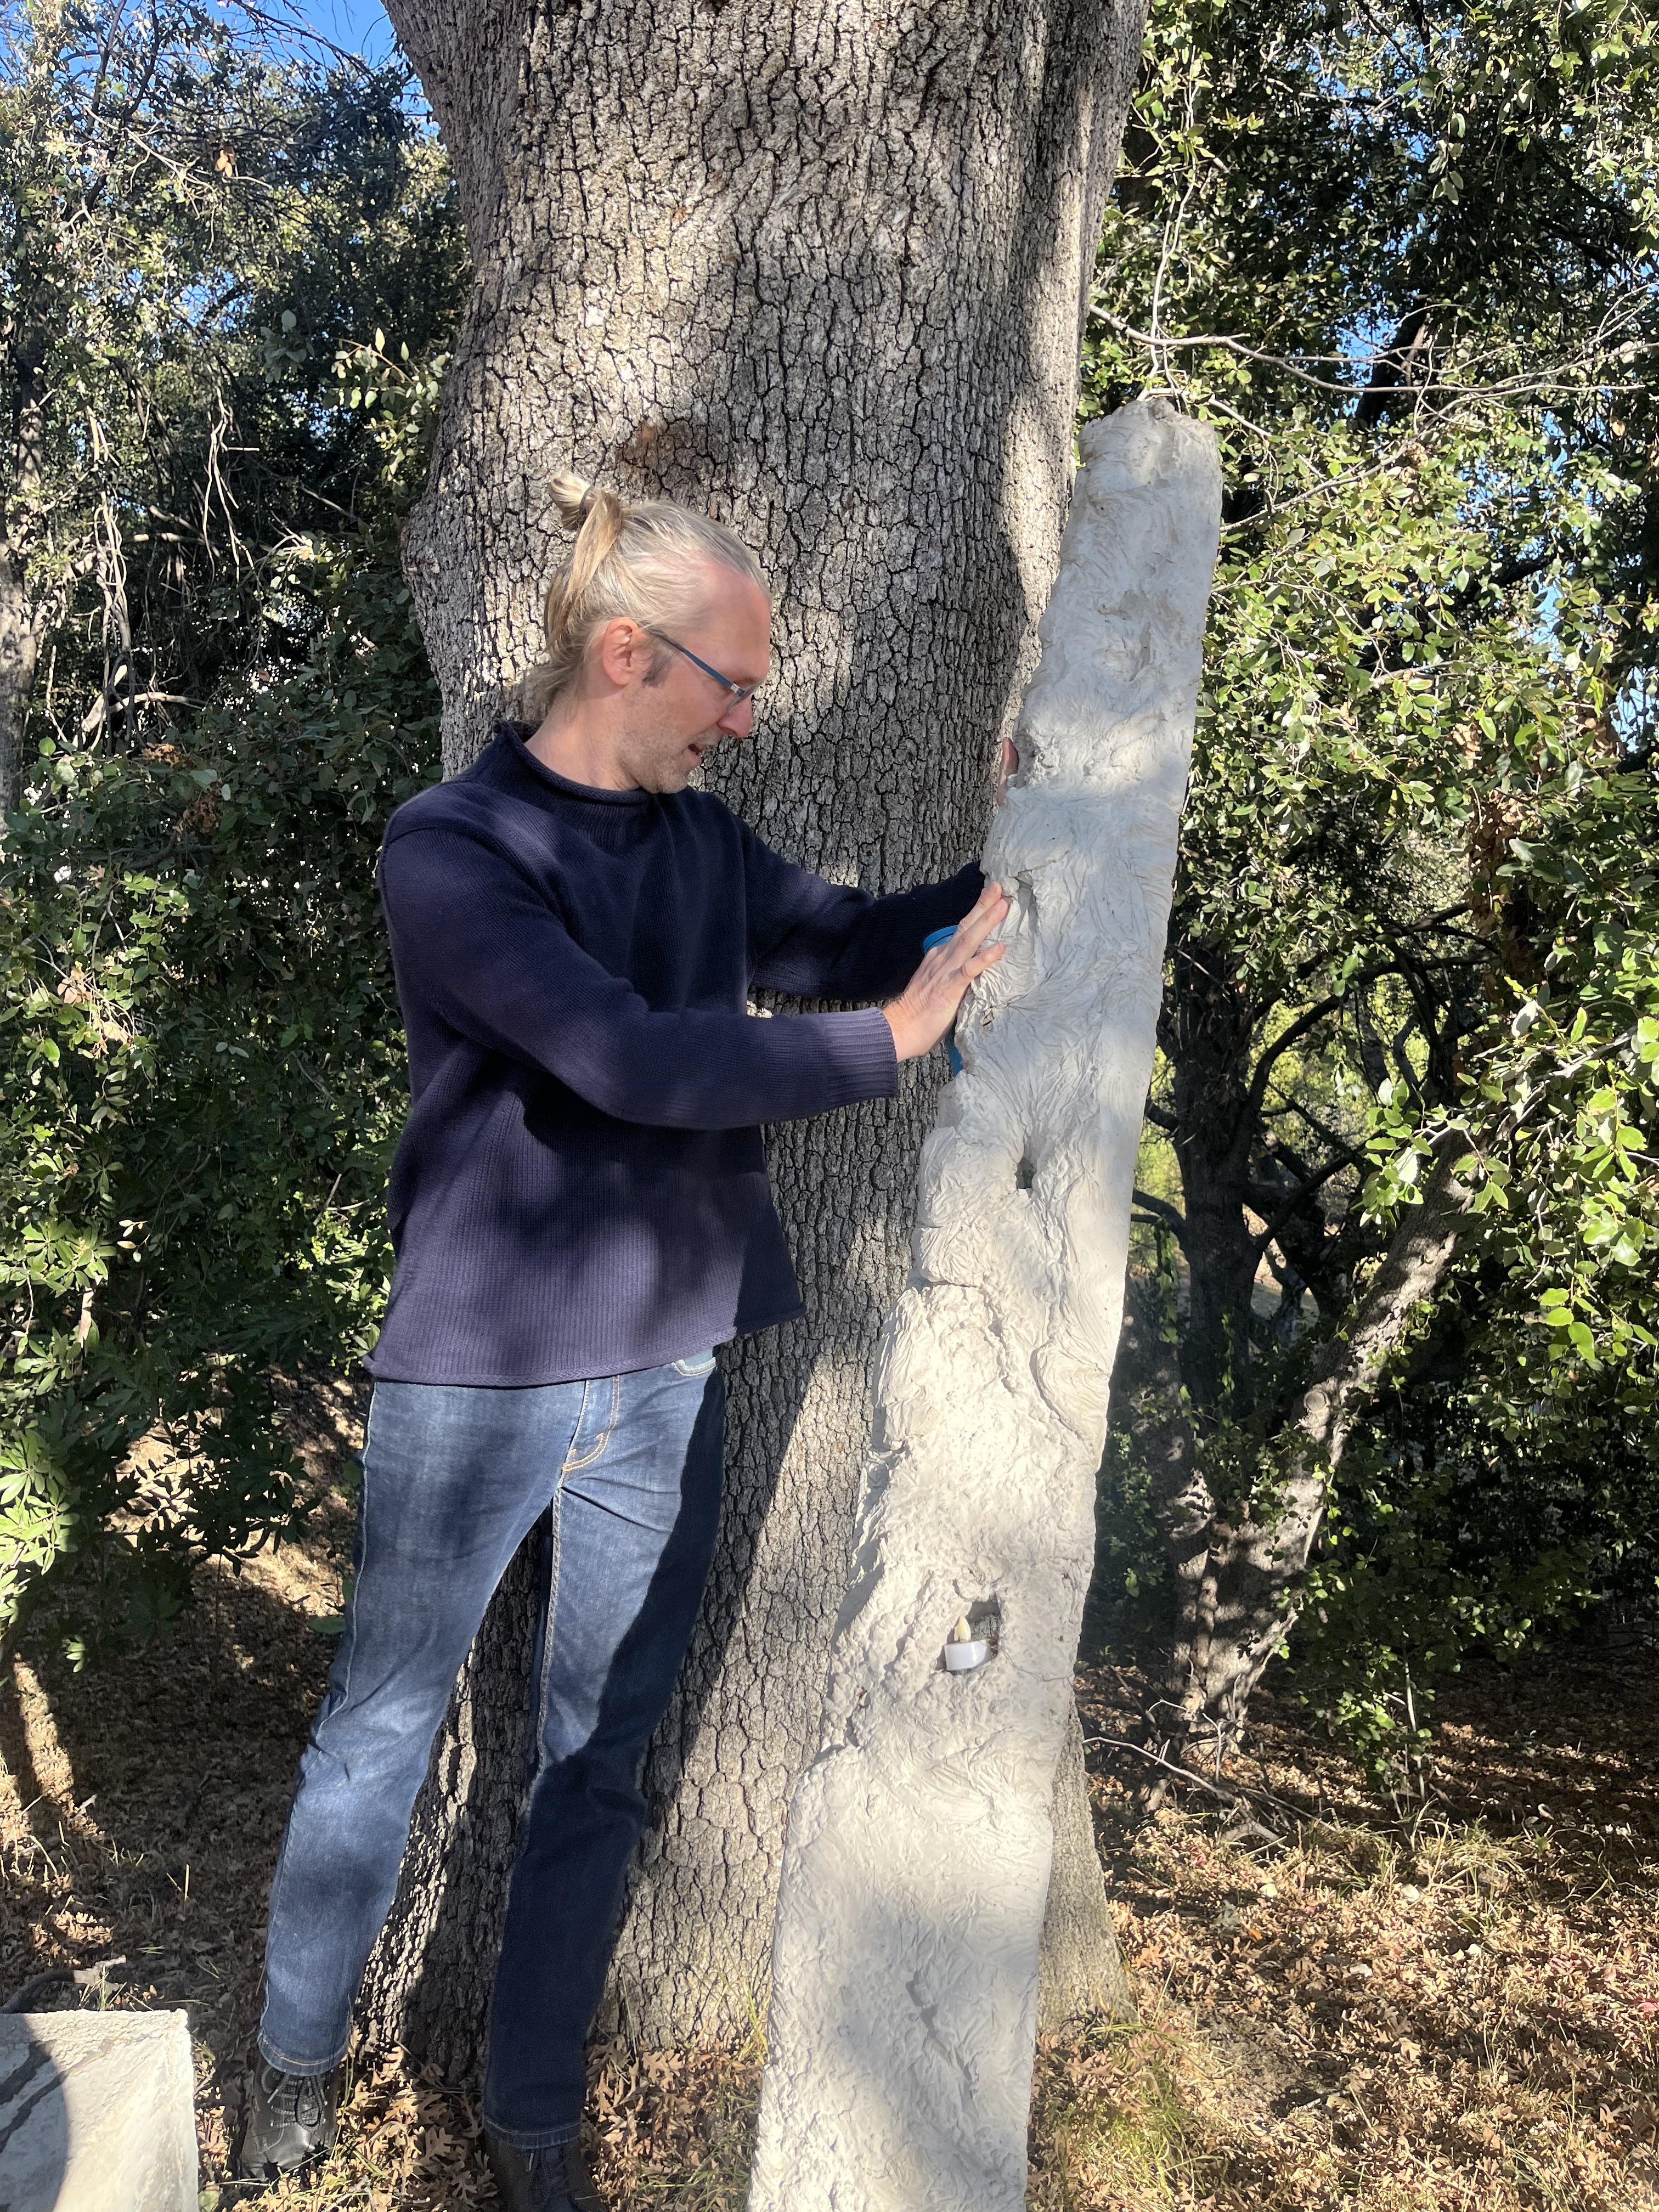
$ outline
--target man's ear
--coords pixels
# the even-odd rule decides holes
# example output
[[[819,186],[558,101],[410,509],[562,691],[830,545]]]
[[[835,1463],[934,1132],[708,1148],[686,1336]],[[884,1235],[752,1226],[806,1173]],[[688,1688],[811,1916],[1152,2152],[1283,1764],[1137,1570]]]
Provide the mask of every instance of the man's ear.
[[[623,616],[608,623],[600,633],[596,655],[605,678],[617,688],[624,688],[647,674],[653,661],[652,647],[648,635],[633,619]]]

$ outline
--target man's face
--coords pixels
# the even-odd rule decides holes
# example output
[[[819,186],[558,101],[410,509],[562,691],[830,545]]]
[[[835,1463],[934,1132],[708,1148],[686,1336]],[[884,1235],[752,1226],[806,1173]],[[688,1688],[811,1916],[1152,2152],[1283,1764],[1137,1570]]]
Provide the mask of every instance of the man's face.
[[[638,787],[665,795],[682,791],[708,751],[726,736],[742,740],[753,730],[753,706],[748,699],[735,706],[721,685],[682,653],[659,647],[668,665],[657,682],[640,678],[627,686],[623,726],[617,744],[617,762]],[[677,642],[736,684],[747,688],[760,684],[769,672],[770,611],[765,594],[752,582],[722,568],[709,569],[709,594],[701,614],[676,635]]]

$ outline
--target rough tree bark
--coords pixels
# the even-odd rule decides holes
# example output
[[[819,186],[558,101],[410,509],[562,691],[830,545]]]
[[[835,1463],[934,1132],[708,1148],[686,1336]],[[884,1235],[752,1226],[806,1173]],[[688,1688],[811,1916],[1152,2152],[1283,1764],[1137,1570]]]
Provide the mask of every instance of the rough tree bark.
[[[1200,1747],[1218,1762],[1239,1741],[1250,1694],[1297,1617],[1301,1583],[1348,1436],[1394,1355],[1454,1263],[1469,1194],[1455,1170],[1469,1148],[1467,1134],[1455,1130],[1442,1139],[1420,1201],[1403,1217],[1342,1334],[1324,1343],[1313,1356],[1311,1381],[1278,1439],[1278,1490],[1271,1511],[1234,1521],[1211,1492],[1190,1426],[1172,1414],[1165,1443],[1152,1458],[1154,1502],[1177,1572],[1177,1620],[1166,1705],[1156,1717],[1165,1749],[1188,1758]]]
[[[23,740],[28,706],[37,668],[43,621],[28,576],[28,550],[34,507],[40,490],[45,429],[44,363],[46,340],[21,304],[0,338],[0,372],[9,402],[11,469],[3,521],[0,521],[0,816],[16,806],[21,793]],[[22,286],[25,300],[32,307],[31,287]]]
[[[963,1065],[923,1153],[913,1269],[884,1335],[853,1573],[834,1641],[821,1743],[791,1806],[774,1955],[774,1992],[750,2212],[1017,2212],[1023,2205],[1040,1947],[1053,1852],[1052,1786],[1073,1705],[1072,1679],[1094,1549],[1095,1488],[1121,1312],[1137,1149],[1153,1054],[1166,928],[1221,511],[1215,436],[1163,400],[1146,400],[1091,425],[1036,678],[1018,726],[1023,766],[989,838],[984,866],[1014,894],[1003,961],[976,984],[956,1025]],[[992,1648],[971,1673],[948,1668],[952,1624],[963,1618]]]
[[[540,592],[563,549],[546,485],[567,465],[632,495],[667,492],[721,513],[755,545],[775,585],[777,669],[754,742],[715,766],[712,780],[774,847],[833,878],[883,890],[940,876],[981,847],[1001,732],[1030,665],[1068,501],[1081,315],[1139,47],[1144,0],[957,0],[926,10],[858,1],[699,0],[392,0],[392,16],[431,100],[458,175],[476,279],[449,379],[429,489],[410,530],[405,562],[444,701],[447,768],[474,756],[507,685],[534,657]],[[726,1524],[677,1700],[647,1765],[653,1814],[617,1950],[610,2013],[642,2040],[740,2033],[763,1999],[785,1804],[815,1743],[830,1634],[847,1575],[874,1342],[905,1273],[914,1167],[939,1079],[909,1072],[899,1100],[773,1133],[773,1178],[801,1277],[807,1316],[724,1355],[731,1405]],[[416,1851],[364,1994],[363,2023],[464,2073],[473,2062],[520,1779],[512,1762],[475,1758],[476,1737],[521,1707],[521,1585],[492,1610],[416,1813]]]
[[[39,637],[35,613],[21,562],[10,547],[0,544],[0,817],[16,807],[21,793],[23,735],[39,654]]]
[[[1252,1377],[1249,1322],[1259,1253],[1246,1216],[1258,1119],[1248,1092],[1255,1010],[1225,964],[1208,957],[1212,948],[1171,934],[1169,985],[1160,1014],[1159,1036],[1173,1079],[1174,1147],[1182,1187],[1181,1247],[1188,1266],[1188,1311],[1179,1352],[1182,1382],[1194,1406],[1215,1409],[1231,1382],[1236,1413],[1244,1415]]]
[[[1118,1949],[1093,1822],[1082,1727],[1074,1700],[1067,1709],[1064,1739],[1054,1773],[1051,1814],[1053,1855],[1040,1944],[1036,2026],[1039,2034],[1058,2033],[1088,2020],[1105,2017],[1128,2024],[1138,2017],[1133,1991]]]

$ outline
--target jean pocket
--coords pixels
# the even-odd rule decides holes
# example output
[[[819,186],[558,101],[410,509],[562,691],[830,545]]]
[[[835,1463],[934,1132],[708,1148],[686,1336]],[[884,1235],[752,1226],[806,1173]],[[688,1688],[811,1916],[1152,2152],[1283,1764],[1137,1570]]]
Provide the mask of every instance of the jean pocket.
[[[678,1359],[671,1364],[678,1374],[689,1379],[704,1379],[714,1371],[716,1363],[714,1352],[711,1350],[708,1352]]]

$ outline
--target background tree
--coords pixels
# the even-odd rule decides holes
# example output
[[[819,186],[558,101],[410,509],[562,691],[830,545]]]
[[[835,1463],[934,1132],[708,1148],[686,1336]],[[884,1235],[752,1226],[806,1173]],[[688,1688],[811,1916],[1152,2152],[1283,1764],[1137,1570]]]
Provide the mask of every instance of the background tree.
[[[435,702],[397,562],[398,533],[427,452],[443,339],[453,318],[463,264],[442,158],[403,104],[403,78],[282,64],[218,17],[118,7],[27,17],[10,52],[1,149],[16,248],[8,268],[13,408],[35,331],[31,476],[9,507],[16,620],[42,647],[33,697],[15,699],[25,784],[0,856],[0,1622],[9,1624],[72,1558],[59,1626],[79,1653],[170,1618],[204,1555],[239,1552],[287,1523],[295,1497],[280,1378],[361,1351],[376,1321],[387,1266],[380,1216],[384,1160],[407,1093],[371,872],[386,811],[436,769]]]
[[[356,416],[331,404],[335,352],[384,325],[418,350],[453,320],[457,235],[441,156],[404,112],[402,76],[348,66],[331,77],[273,51],[254,16],[176,0],[118,0],[82,8],[41,0],[11,18],[0,81],[0,399],[9,433],[0,566],[0,806],[15,804],[31,698],[52,730],[71,699],[79,735],[131,750],[142,734],[208,701],[261,649],[303,662],[307,639],[286,635],[264,589],[270,556],[294,531],[353,514],[357,483],[379,472],[374,443]]]
[[[1107,223],[1087,356],[1085,407],[1167,386],[1217,424],[1231,458],[1231,495],[1194,780],[1183,837],[1142,1206],[1170,1261],[1137,1437],[1119,1436],[1115,1510],[1146,1498],[1177,1620],[1162,1736],[1235,1741],[1249,1691],[1293,1618],[1337,1460],[1344,1510],[1316,1577],[1330,1705],[1383,1744],[1422,1681],[1472,1633],[1511,1638],[1577,1604],[1613,1556],[1651,1562],[1655,1467],[1648,1382],[1610,1381],[1620,1362],[1650,1365],[1635,1309],[1650,1263],[1652,1092],[1639,1078],[1658,912],[1639,854],[1650,845],[1656,210],[1647,12],[1614,0],[1566,13],[1524,0],[1432,10],[1171,3],[1157,9],[1121,183]],[[1608,1171],[1627,1195],[1608,1212],[1563,1089],[1529,1097],[1537,988],[1560,994],[1566,977],[1588,1004],[1579,1075],[1616,1127]],[[1552,1227],[1518,1241],[1506,1174]],[[1412,1132],[1402,1163],[1362,1197],[1366,1175]],[[1607,1472],[1587,1492],[1575,1425]],[[1577,1364],[1550,1364],[1546,1310]]]
[[[979,850],[988,817],[1000,732],[1018,694],[1054,564],[1069,482],[1081,311],[1141,35],[1139,0],[902,11],[817,6],[781,19],[749,0],[712,12],[680,0],[577,12],[398,1],[392,18],[427,91],[456,170],[476,279],[448,383],[430,487],[410,528],[407,566],[445,703],[446,764],[471,759],[512,680],[536,655],[539,595],[562,550],[547,485],[568,465],[631,495],[663,492],[710,506],[755,544],[778,593],[777,662],[756,740],[714,767],[723,795],[789,858],[876,890],[939,877]],[[804,1285],[806,1318],[731,1348],[727,1516],[706,1607],[646,1781],[654,1810],[617,1960],[616,2004],[637,2033],[671,2039],[744,2029],[763,1991],[783,1823],[792,1784],[814,1744],[830,1630],[844,1588],[876,1332],[906,1269],[914,1161],[938,1078],[919,1069],[896,1101],[771,1133],[773,1180]],[[484,2003],[518,1786],[514,1759],[477,1759],[481,1732],[521,1729],[526,1594],[508,1582],[437,1755],[400,1904],[372,1972],[365,2013],[374,2030],[462,2065]]]

